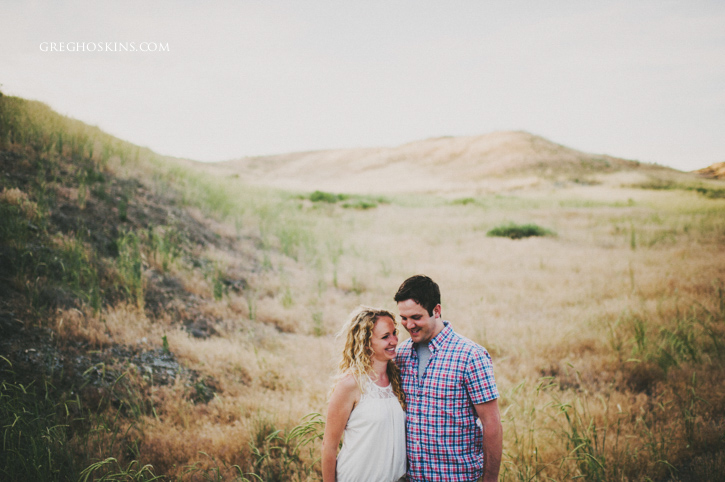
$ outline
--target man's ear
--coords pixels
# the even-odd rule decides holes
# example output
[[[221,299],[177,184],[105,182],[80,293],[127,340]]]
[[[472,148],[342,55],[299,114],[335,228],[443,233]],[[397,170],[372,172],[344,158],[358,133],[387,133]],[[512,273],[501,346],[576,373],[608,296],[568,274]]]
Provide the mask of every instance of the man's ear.
[[[442,314],[441,306],[442,305],[438,304],[434,307],[433,312],[433,314],[435,318],[441,318],[441,312]]]

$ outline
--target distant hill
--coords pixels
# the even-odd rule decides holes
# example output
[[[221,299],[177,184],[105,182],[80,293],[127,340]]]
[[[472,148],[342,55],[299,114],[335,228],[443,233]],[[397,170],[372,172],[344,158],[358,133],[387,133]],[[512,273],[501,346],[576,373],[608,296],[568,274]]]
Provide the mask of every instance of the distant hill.
[[[693,172],[699,175],[707,178],[716,179],[725,179],[725,162],[719,162],[705,168],[694,171]]]
[[[619,158],[582,152],[529,133],[520,131],[503,131],[478,136],[433,138],[388,148],[342,149],[304,152],[245,158],[216,164],[216,168],[225,169],[238,174],[248,180],[289,189],[315,189],[354,192],[378,192],[392,190],[399,192],[496,191],[566,181],[587,183],[594,177],[622,172],[662,170],[677,172],[671,169]]]

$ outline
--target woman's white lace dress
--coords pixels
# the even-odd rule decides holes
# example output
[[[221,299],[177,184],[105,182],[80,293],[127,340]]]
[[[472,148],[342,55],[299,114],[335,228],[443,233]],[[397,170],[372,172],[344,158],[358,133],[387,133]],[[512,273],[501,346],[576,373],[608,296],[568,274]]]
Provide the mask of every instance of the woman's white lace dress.
[[[368,378],[364,382],[364,390],[359,402],[351,412],[343,436],[343,444],[337,459],[337,482],[397,482],[406,472],[405,414],[390,385],[381,388]]]

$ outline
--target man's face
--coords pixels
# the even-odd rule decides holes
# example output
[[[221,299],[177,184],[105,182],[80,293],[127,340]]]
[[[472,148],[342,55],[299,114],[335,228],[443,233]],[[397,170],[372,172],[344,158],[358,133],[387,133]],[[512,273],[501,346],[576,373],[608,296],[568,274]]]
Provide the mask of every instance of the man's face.
[[[443,328],[443,324],[440,317],[441,309],[439,304],[433,310],[433,317],[419,304],[411,299],[402,301],[398,302],[398,308],[402,325],[409,333],[414,343],[429,343]]]

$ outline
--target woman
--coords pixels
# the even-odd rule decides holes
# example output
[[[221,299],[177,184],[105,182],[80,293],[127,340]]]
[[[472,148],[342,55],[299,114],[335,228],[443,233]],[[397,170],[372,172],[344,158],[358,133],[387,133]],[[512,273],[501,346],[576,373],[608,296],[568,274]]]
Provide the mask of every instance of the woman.
[[[345,341],[337,382],[330,397],[322,450],[322,469],[324,482],[395,482],[405,475],[406,469],[405,436],[405,401],[398,369],[394,363],[395,351],[398,341],[394,315],[387,311],[365,307],[361,307],[353,312],[340,333]],[[337,449],[342,438],[343,445],[337,458]]]

